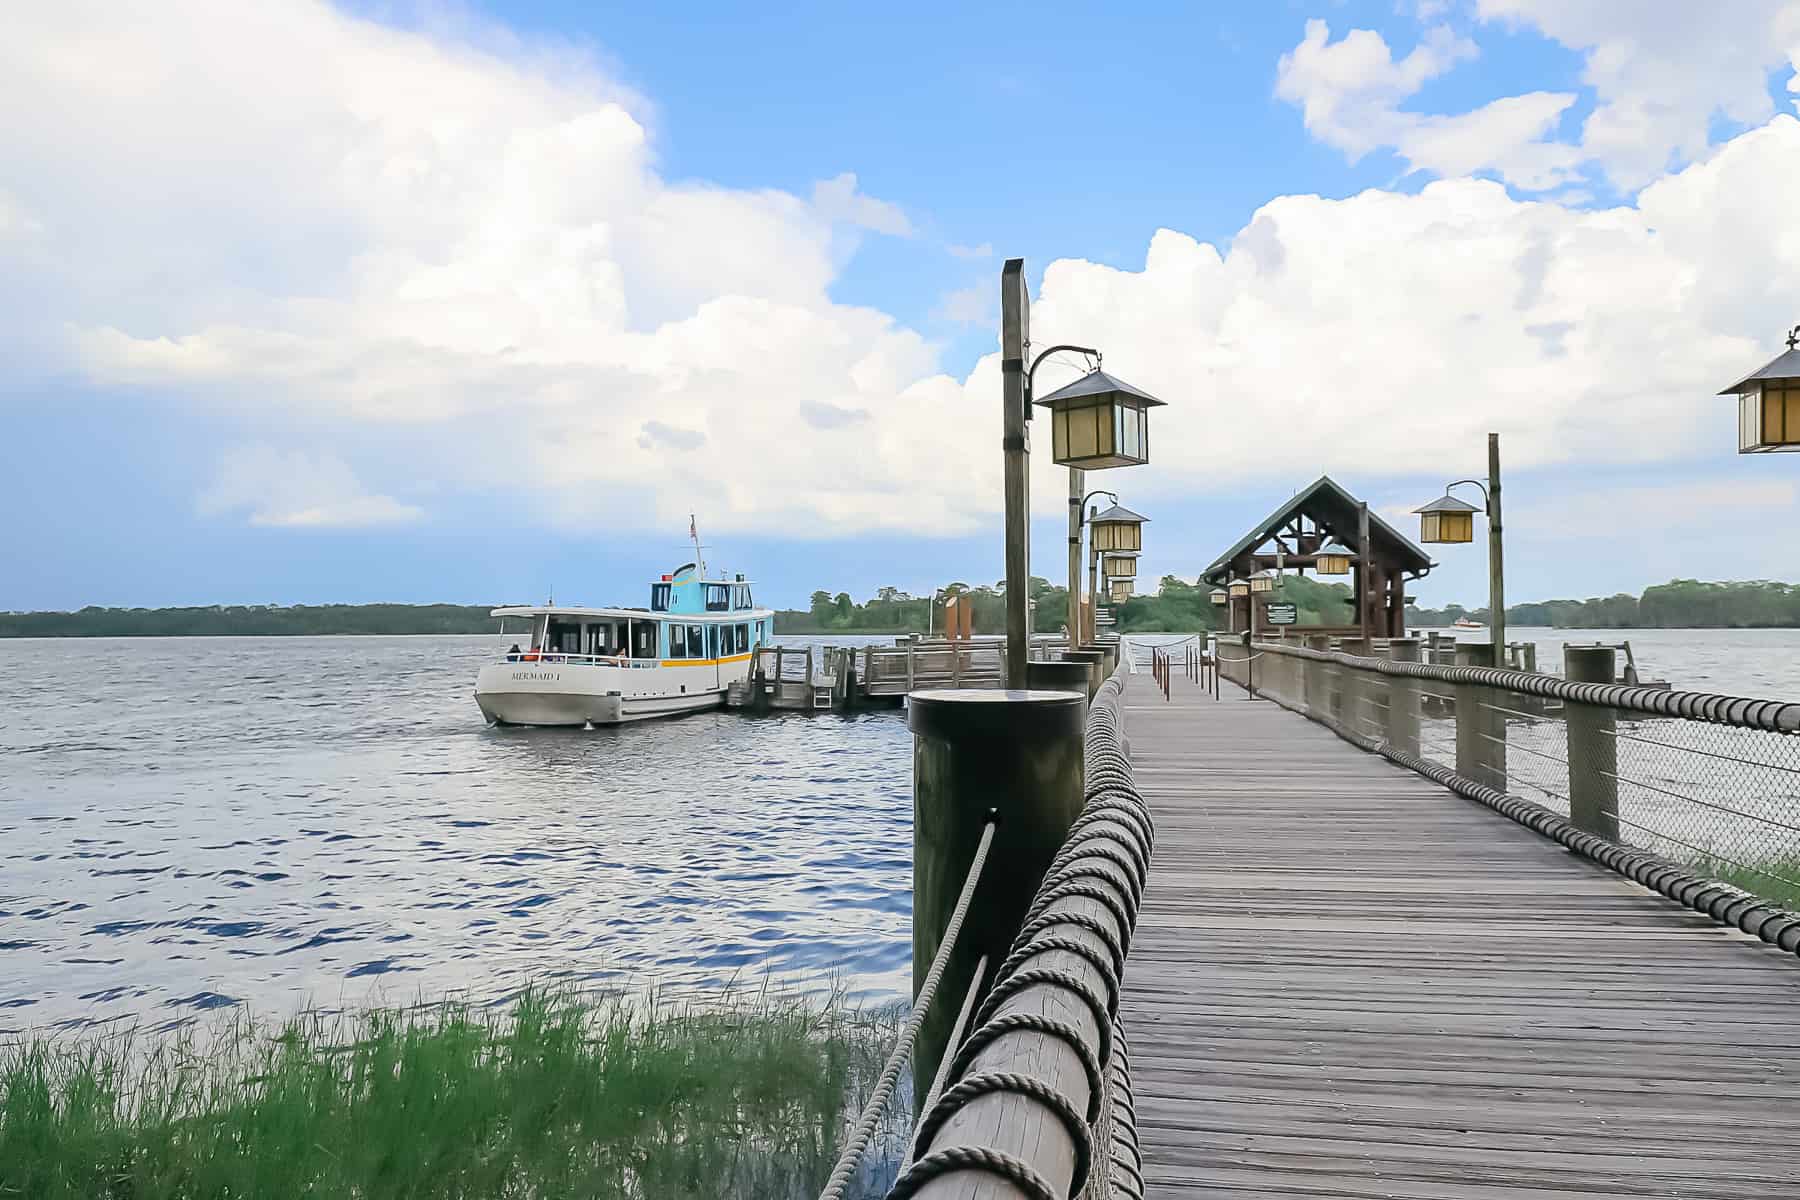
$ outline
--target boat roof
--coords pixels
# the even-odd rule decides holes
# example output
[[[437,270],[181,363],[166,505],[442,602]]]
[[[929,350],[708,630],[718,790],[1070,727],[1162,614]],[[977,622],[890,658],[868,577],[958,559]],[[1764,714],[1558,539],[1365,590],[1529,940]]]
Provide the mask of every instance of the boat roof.
[[[774,610],[766,608],[740,609],[708,612],[676,612],[654,611],[646,608],[602,607],[571,605],[525,605],[500,607],[490,611],[491,617],[531,617],[542,615],[616,619],[650,619],[686,623],[698,620],[738,621],[774,615]]]

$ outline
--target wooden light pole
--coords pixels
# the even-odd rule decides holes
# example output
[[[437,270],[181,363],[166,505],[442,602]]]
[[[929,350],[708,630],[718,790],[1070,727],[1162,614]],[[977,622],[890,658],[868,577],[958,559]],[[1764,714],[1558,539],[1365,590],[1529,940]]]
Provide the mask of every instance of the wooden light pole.
[[[1491,639],[1494,647],[1494,666],[1505,667],[1507,658],[1501,501],[1501,484],[1498,434],[1491,431],[1488,435],[1488,481],[1487,509],[1489,532],[1490,618]]]
[[[1006,624],[1005,681],[1007,687],[1024,687],[1028,657],[1029,539],[1028,401],[1024,355],[1029,339],[1029,298],[1021,259],[1008,259],[1003,266],[1001,296],[1003,399],[1004,515],[1004,555],[1006,590]]]

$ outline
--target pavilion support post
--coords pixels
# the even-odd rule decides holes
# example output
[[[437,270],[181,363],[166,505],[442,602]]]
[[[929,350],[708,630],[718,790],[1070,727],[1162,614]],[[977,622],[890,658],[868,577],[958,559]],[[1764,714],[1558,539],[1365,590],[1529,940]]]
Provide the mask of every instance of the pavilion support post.
[[[1566,701],[1563,708],[1569,776],[1570,819],[1578,828],[1614,840],[1619,838],[1617,783],[1616,713],[1612,708]],[[1564,675],[1569,682],[1610,684],[1616,682],[1616,653],[1612,646],[1564,646]]]
[[[1359,539],[1357,567],[1357,601],[1360,636],[1366,642],[1370,635],[1369,611],[1372,594],[1371,579],[1374,569],[1374,557],[1370,541],[1370,524],[1367,502],[1360,502],[1358,510]]]

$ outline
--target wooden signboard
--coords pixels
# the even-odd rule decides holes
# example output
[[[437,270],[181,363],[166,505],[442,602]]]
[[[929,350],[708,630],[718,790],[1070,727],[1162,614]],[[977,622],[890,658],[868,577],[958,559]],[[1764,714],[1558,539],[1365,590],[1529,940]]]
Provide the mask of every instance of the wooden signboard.
[[[1266,606],[1265,612],[1266,620],[1270,625],[1283,626],[1289,626],[1297,623],[1297,605],[1293,603],[1271,603]]]

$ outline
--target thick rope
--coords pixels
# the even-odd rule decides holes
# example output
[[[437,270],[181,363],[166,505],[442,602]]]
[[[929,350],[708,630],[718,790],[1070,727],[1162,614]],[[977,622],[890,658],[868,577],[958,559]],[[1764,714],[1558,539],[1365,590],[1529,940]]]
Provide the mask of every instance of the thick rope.
[[[952,1073],[962,1076],[930,1108],[919,1127],[917,1145],[926,1146],[965,1105],[983,1096],[1005,1092],[1025,1096],[1050,1110],[1068,1133],[1077,1162],[1068,1194],[1056,1192],[1030,1165],[990,1147],[959,1145],[925,1152],[900,1178],[889,1200],[905,1200],[933,1179],[954,1171],[981,1171],[1006,1179],[1035,1200],[1062,1200],[1086,1190],[1093,1200],[1116,1195],[1141,1200],[1144,1188],[1127,1058],[1116,1018],[1125,960],[1149,868],[1155,826],[1135,786],[1120,730],[1120,709],[1129,656],[1095,693],[1084,730],[1084,807],[1046,872],[1009,954],[998,968],[968,1036],[957,1049]],[[975,1061],[1008,1036],[1043,1034],[1066,1046],[1079,1062],[1089,1087],[1086,1117],[1071,1098],[1031,1074],[978,1068]],[[1015,997],[1041,987],[1056,988],[1080,1003],[1091,1018],[1095,1046],[1080,1023],[1022,1010],[1002,1011]],[[1047,965],[1040,957],[1058,951],[1075,955],[1092,973]],[[1086,931],[1098,945],[1059,929]],[[1098,904],[1105,915],[1077,906],[1083,901]]]
[[[922,984],[910,1016],[893,1051],[885,1064],[876,1086],[820,1195],[820,1200],[841,1200],[889,1101],[901,1071],[908,1059],[920,1028],[930,1009],[970,905],[994,837],[996,819],[990,814],[972,860],[956,905],[946,925],[942,942]]]
[[[959,1171],[976,1170],[1008,1180],[1031,1200],[1063,1200],[1034,1168],[1013,1156],[983,1147],[960,1145],[935,1151],[918,1160],[903,1173],[888,1194],[887,1200],[908,1200],[926,1184],[942,1176]]]

